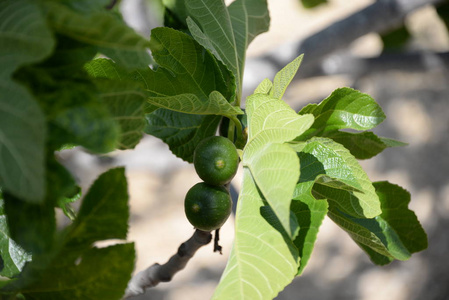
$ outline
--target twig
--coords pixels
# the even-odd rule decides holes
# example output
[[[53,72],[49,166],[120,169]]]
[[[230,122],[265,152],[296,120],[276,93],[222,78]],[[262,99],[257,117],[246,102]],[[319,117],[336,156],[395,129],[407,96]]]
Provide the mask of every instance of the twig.
[[[150,288],[155,286],[161,282],[166,282],[170,281],[176,273],[183,269],[198,249],[207,244],[211,241],[212,237],[211,233],[203,231],[197,229],[189,240],[180,245],[176,254],[171,257],[168,262],[162,265],[157,263],[142,271],[133,276],[128,284],[124,297],[125,299],[131,297],[140,295],[144,293],[146,288]]]

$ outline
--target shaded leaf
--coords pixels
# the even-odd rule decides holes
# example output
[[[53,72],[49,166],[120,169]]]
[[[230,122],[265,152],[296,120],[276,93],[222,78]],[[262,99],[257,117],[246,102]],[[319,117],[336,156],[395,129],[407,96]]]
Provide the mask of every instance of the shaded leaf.
[[[388,147],[400,147],[408,144],[386,138],[379,137],[373,133],[368,131],[359,133],[352,133],[348,132],[336,131],[329,134],[326,136],[341,144],[347,148],[355,158],[360,159],[368,159],[378,154]]]
[[[149,45],[148,41],[136,33],[121,20],[111,12],[104,10],[96,10],[89,11],[89,8],[76,9],[55,1],[46,1],[41,4],[46,12],[48,21],[51,27],[57,32],[84,43],[97,46],[100,52],[111,58],[117,63],[128,68],[141,68],[147,66],[151,63],[151,58],[147,50]]]
[[[326,3],[329,2],[326,0],[301,0],[302,5],[306,8],[313,8]]]
[[[100,93],[100,97],[105,103],[113,118],[120,125],[120,137],[118,145],[119,149],[129,149],[135,147],[142,137],[146,122],[145,123],[144,109],[147,99],[147,95],[143,88],[141,83],[132,80],[132,75],[118,66],[110,60],[106,59],[96,59],[87,64],[85,67],[89,74],[94,77],[107,79],[109,80],[98,80],[94,81]]]
[[[1,263],[0,274],[1,276],[10,278],[15,276],[19,274],[24,266],[26,262],[31,260],[31,254],[26,251],[11,238],[9,233],[9,229],[7,223],[6,217],[4,210],[4,203],[0,192],[0,249]]]
[[[144,130],[146,133],[157,137],[163,140],[169,147],[172,152],[177,156],[188,162],[193,162],[193,153],[196,146],[199,142],[205,138],[215,134],[221,118],[220,116],[210,115],[195,115],[185,114],[164,109],[158,109],[150,114],[146,114],[147,126]]]
[[[44,143],[46,135],[46,129],[44,117],[39,107],[33,98],[26,89],[12,81],[0,79],[0,184],[4,189],[25,200],[35,203],[41,202],[45,194],[45,186],[44,179],[45,175],[44,162]]]
[[[34,1],[19,0],[15,1],[5,0],[0,3],[0,64],[0,123],[0,184],[6,190],[21,198],[31,202],[41,202],[45,194],[44,181],[44,142],[46,134],[44,116],[33,98],[26,89],[11,80],[11,74],[19,67],[34,62],[40,61],[49,55],[54,45],[54,41],[41,12]]]
[[[133,244],[123,244],[102,248],[91,247],[94,242],[111,239],[126,239],[129,215],[126,179],[123,168],[117,168],[102,174],[94,183],[85,197],[77,219],[58,236],[55,245],[51,251],[46,251],[35,256],[33,261],[25,266],[20,277],[2,288],[2,292],[19,292],[32,299],[121,299],[131,275],[134,265],[135,252]]]
[[[311,256],[317,236],[318,232],[323,220],[326,215],[328,206],[327,201],[317,201],[312,195],[311,190],[313,185],[313,181],[298,183],[295,189],[293,200],[291,204],[291,211],[295,214],[300,229],[298,235],[293,241],[299,252],[300,262],[300,266],[298,270],[298,276],[302,274]]]
[[[408,209],[408,205],[410,201],[410,195],[407,191],[396,185],[386,182],[376,182],[374,185],[379,196],[382,206],[382,214],[372,219],[355,218],[344,213],[331,204],[328,216],[341,227],[367,252],[374,263],[382,265],[388,263],[394,259],[402,260],[406,260],[410,258],[411,254],[423,250],[427,248],[427,237],[414,212]]]

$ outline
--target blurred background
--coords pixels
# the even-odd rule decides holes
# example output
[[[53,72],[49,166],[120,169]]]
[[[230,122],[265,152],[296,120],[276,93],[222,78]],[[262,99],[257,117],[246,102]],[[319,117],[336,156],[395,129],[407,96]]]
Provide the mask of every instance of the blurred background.
[[[282,291],[276,299],[323,300],[329,299],[392,300],[449,300],[449,235],[446,231],[449,227],[449,76],[448,68],[449,34],[433,3],[442,1],[422,0],[331,0],[314,8],[306,9],[300,0],[268,0],[271,17],[270,31],[257,37],[248,49],[244,83],[244,94],[249,95],[258,83],[266,77],[271,78],[288,62],[301,53],[306,53],[298,76],[286,92],[285,101],[297,110],[308,103],[321,101],[338,87],[348,86],[369,94],[382,106],[387,118],[374,132],[379,135],[396,139],[409,143],[407,147],[388,149],[376,157],[361,163],[372,181],[385,180],[401,185],[411,193],[410,209],[414,209],[429,237],[429,248],[405,262],[396,261],[385,267],[375,266],[347,235],[327,218],[322,225],[312,257],[303,275]],[[60,159],[76,176],[83,189],[87,189],[98,175],[113,166],[126,165],[129,186],[131,214],[129,240],[135,242],[137,252],[136,273],[157,262],[164,263],[176,252],[179,245],[193,234],[193,229],[184,216],[183,205],[185,192],[199,180],[192,166],[173,156],[167,146],[154,137],[146,136],[134,150],[119,151],[100,157],[90,155],[77,148],[60,153]],[[200,249],[184,270],[177,274],[170,283],[163,283],[134,299],[177,300],[182,299],[197,300],[210,299],[225,267],[233,239],[233,221],[232,216],[220,232],[223,256],[213,252],[212,244]],[[149,37],[151,28],[162,25],[161,6],[157,0],[122,0],[120,7],[127,22],[143,35]],[[240,171],[232,183],[238,191],[241,177]]]

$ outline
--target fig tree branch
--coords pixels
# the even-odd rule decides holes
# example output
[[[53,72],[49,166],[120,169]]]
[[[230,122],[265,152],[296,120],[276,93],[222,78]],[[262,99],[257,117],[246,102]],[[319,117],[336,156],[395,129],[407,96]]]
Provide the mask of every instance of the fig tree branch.
[[[178,249],[177,253],[172,256],[165,264],[161,265],[157,263],[138,273],[132,277],[125,292],[124,299],[143,294],[147,288],[150,288],[155,286],[161,282],[166,282],[170,281],[176,273],[183,269],[199,248],[206,245],[212,240],[212,233],[199,230],[195,230],[194,234],[186,242],[182,243]]]

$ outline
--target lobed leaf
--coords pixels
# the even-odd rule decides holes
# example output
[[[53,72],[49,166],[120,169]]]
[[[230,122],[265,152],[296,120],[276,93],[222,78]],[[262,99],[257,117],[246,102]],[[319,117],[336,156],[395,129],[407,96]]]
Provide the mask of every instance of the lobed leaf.
[[[407,191],[396,185],[386,182],[375,182],[374,186],[381,202],[382,208],[382,214],[372,219],[364,218],[356,218],[346,214],[333,205],[331,205],[328,213],[329,217],[347,232],[368,254],[374,263],[381,265],[387,264],[394,259],[403,260],[409,259],[412,253],[418,252],[427,248],[427,237],[414,212],[408,209],[408,205],[410,201],[410,195]]]
[[[287,285],[291,282],[297,272],[299,259],[297,250],[283,228],[276,227],[272,225],[277,218],[269,207],[265,206],[263,199],[249,170],[245,167],[242,188],[237,205],[235,225],[235,241],[227,265],[212,299],[272,299]]]

